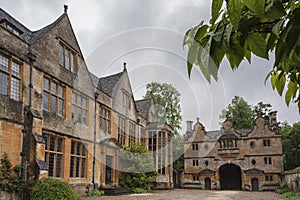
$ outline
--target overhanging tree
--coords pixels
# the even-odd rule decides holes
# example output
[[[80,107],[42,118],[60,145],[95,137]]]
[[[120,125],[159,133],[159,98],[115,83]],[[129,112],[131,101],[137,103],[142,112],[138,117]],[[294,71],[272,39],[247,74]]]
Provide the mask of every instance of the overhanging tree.
[[[184,40],[184,45],[188,46],[187,66],[189,75],[194,64],[198,65],[206,79],[210,82],[212,76],[216,81],[220,64],[225,56],[229,62],[233,70],[238,68],[243,59],[247,59],[250,64],[252,54],[265,59],[269,59],[269,55],[273,52],[275,53],[275,59],[273,68],[267,76],[266,80],[270,78],[273,89],[276,89],[279,95],[283,95],[285,87],[286,88],[285,99],[287,106],[292,101],[298,104],[300,110],[300,19],[300,5],[299,0],[212,0],[211,13],[211,18],[208,25],[203,22],[187,31]]]
[[[163,123],[167,122],[168,124],[172,126],[174,135],[178,135],[179,131],[181,128],[181,119],[182,121],[181,111],[180,98],[180,94],[177,89],[170,84],[164,83],[152,82],[146,85],[146,93],[144,97],[144,99],[153,99],[154,102],[157,115],[158,121]]]

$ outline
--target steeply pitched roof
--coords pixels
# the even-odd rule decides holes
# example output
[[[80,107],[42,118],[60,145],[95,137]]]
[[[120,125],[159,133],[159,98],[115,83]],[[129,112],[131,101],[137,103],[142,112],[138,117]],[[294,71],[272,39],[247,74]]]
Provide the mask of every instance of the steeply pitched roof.
[[[151,99],[144,99],[146,100],[141,100],[135,101],[136,106],[138,114],[144,118],[145,119],[149,118],[148,117],[148,115],[151,103]]]
[[[21,31],[19,38],[28,43],[31,37],[32,32],[26,27],[10,15],[1,8],[0,9],[0,22],[6,21],[11,25],[20,31]]]
[[[95,75],[93,73],[89,72],[92,82],[94,87],[97,87],[99,82],[99,78]]]
[[[208,137],[216,139],[221,133],[221,131],[220,130],[217,130],[213,131],[207,131],[206,134]]]
[[[51,29],[63,18],[66,13],[63,14],[51,24],[41,29],[36,31],[32,31],[30,30],[21,23],[6,12],[2,9],[0,7],[0,22],[5,21],[6,21],[15,28],[21,32],[18,37],[28,44],[32,44],[45,34]]]
[[[113,91],[118,82],[121,77],[123,73],[123,70],[122,72],[112,75],[105,77],[100,78],[99,81],[98,86],[97,88],[102,91],[106,94],[112,97]]]

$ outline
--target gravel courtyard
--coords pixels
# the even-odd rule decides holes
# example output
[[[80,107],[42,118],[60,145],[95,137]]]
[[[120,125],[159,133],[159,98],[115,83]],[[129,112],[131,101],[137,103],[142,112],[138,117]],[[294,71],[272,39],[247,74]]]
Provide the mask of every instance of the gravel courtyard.
[[[137,194],[118,196],[104,196],[96,198],[84,198],[84,200],[239,200],[243,199],[248,200],[287,200],[282,196],[273,192],[256,192],[234,191],[221,191],[193,190],[176,189],[172,190],[168,190],[156,191],[150,194]]]

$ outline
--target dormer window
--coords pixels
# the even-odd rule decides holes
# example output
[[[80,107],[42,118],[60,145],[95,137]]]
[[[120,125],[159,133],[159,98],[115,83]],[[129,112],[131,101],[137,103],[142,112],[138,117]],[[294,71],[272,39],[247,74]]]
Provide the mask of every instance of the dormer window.
[[[60,66],[61,66],[70,71],[74,73],[75,71],[75,57],[76,53],[65,45],[61,43],[59,45],[59,62]]]

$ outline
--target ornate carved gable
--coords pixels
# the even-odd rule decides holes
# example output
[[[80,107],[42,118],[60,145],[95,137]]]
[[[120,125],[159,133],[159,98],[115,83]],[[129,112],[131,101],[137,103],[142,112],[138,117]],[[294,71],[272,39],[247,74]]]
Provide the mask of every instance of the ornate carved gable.
[[[215,171],[214,171],[210,169],[205,169],[199,172],[200,177],[201,176],[214,176],[215,175]]]

